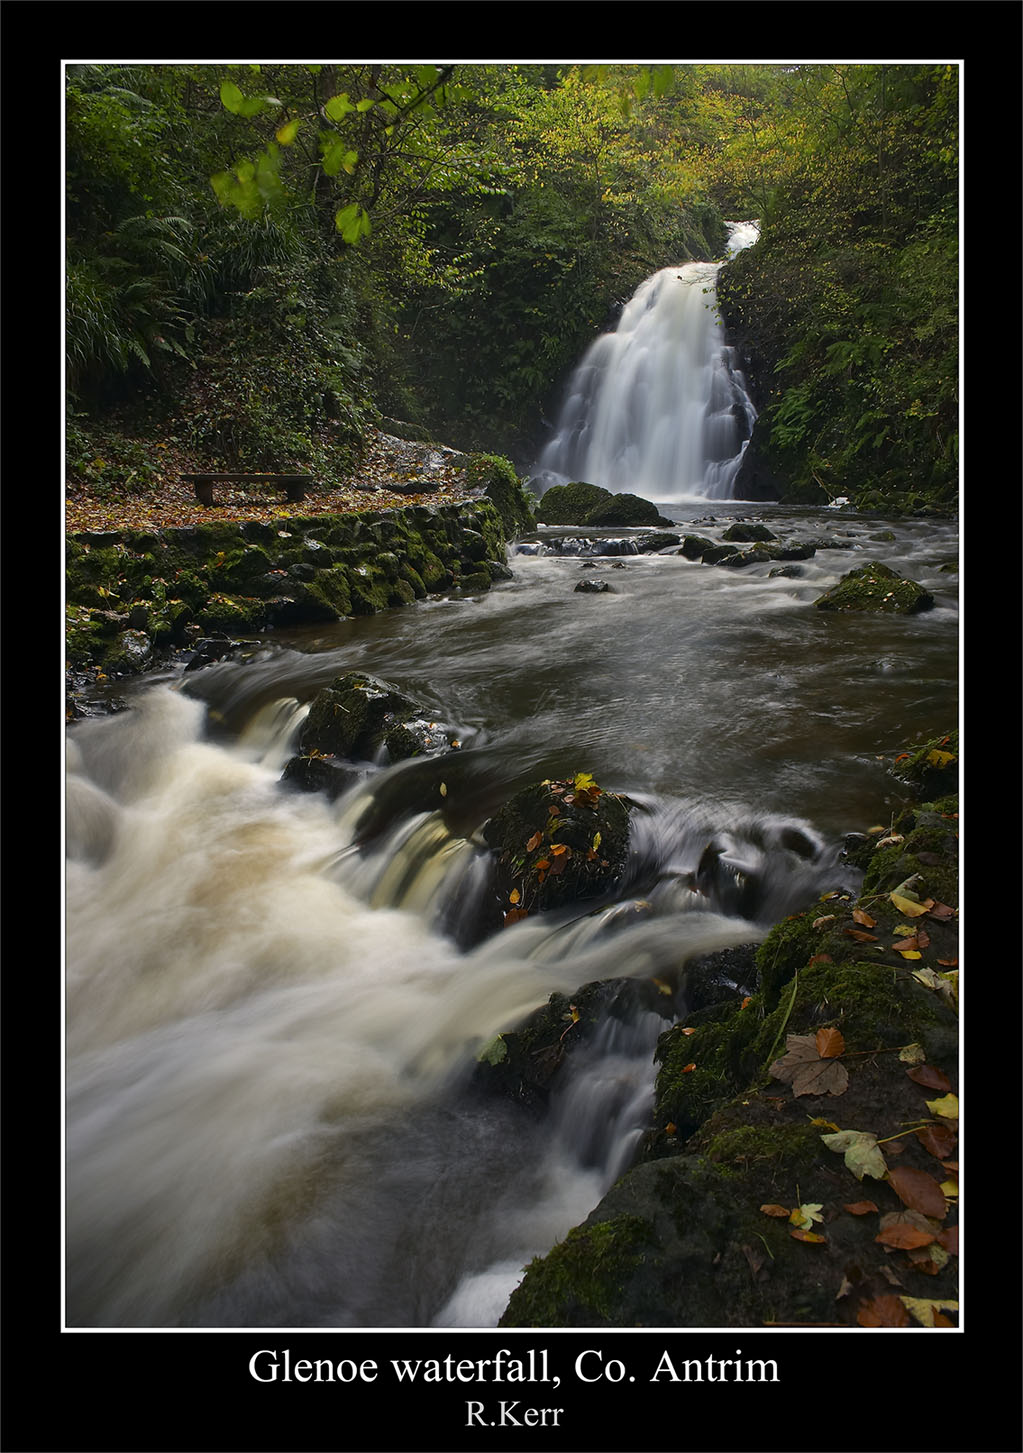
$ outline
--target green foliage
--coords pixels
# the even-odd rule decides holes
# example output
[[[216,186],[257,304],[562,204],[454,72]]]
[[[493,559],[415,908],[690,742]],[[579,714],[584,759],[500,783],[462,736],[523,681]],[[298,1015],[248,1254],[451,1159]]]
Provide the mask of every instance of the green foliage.
[[[816,501],[844,494],[886,509],[921,491],[935,503],[952,504],[957,493],[958,329],[956,70],[948,65],[797,67],[790,79],[788,109],[775,120],[774,189],[759,243],[728,264],[719,282],[719,295],[726,320],[740,335],[761,388],[760,449],[780,477],[792,481],[786,498]]]

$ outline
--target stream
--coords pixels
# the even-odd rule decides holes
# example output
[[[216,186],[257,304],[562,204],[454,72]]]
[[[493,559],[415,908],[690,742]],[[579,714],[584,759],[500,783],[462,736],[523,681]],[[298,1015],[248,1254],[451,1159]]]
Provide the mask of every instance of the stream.
[[[628,1164],[651,1113],[656,1039],[672,1020],[653,1012],[608,1024],[570,1066],[544,1117],[478,1092],[472,1073],[484,1046],[550,997],[598,979],[672,975],[679,990],[664,1014],[684,1012],[686,963],[704,952],[761,938],[774,921],[857,879],[842,857],[843,835],[889,821],[900,795],[879,757],[949,729],[958,717],[957,526],[703,498],[660,505],[684,529],[716,538],[733,518],[758,518],[779,534],[819,542],[796,576],[702,565],[672,553],[632,554],[638,531],[541,530],[511,548],[512,578],[478,597],[455,594],[367,618],[266,634],[227,659],[195,671],[165,670],[118,689],[130,709],[78,722],[68,731],[66,939],[67,1325],[122,1327],[494,1327],[526,1263],[582,1221]],[[528,918],[479,943],[465,929],[487,881],[480,826],[519,785],[583,771],[635,802],[630,866],[618,902],[542,920]],[[311,697],[342,671],[367,670],[415,698],[461,745],[441,757],[362,765],[360,778],[334,802],[280,783]],[[818,613],[812,602],[848,569],[878,559],[926,586],[936,607],[912,617]],[[696,891],[692,877],[711,842],[720,866],[711,890]],[[580,595],[573,586],[597,576],[612,590]]]

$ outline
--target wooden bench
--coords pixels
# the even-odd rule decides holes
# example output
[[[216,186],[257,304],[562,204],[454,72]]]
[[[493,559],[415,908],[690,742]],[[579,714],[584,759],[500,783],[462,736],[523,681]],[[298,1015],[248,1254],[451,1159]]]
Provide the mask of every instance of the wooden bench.
[[[185,473],[180,476],[184,481],[193,484],[196,497],[205,507],[214,505],[213,487],[216,482],[251,484],[269,484],[285,489],[288,501],[301,501],[304,497],[306,487],[314,477],[308,474],[291,474],[224,472],[209,473]]]

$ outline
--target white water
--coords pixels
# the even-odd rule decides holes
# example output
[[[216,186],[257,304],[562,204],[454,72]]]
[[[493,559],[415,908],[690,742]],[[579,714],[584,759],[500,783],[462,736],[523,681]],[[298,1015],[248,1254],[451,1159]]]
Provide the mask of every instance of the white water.
[[[539,490],[571,480],[585,480],[615,492],[632,493],[663,503],[695,498],[724,499],[733,497],[733,486],[756,415],[734,349],[724,343],[715,287],[721,263],[692,262],[662,269],[642,283],[622,313],[615,330],[600,337],[591,345],[570,381],[554,435],[540,457],[532,483]],[[755,223],[729,223],[729,257],[757,240]]]
[[[308,631],[190,674],[182,685],[149,684],[120,715],[75,724],[69,733],[67,805],[67,1319],[70,1326],[323,1327],[494,1326],[524,1265],[582,1221],[626,1164],[649,1117],[655,1039],[667,1022],[653,1013],[603,1025],[591,1048],[568,1055],[550,1111],[538,1121],[510,1102],[483,1097],[467,1082],[483,1045],[549,998],[601,979],[675,977],[699,953],[759,938],[766,926],[840,884],[839,834],[889,817],[880,753],[936,733],[955,704],[955,580],[940,571],[955,530],[908,521],[880,540],[876,521],[826,520],[843,547],[819,551],[801,579],[773,577],[765,565],[737,574],[666,555],[624,557],[611,595],[577,596],[578,557],[515,557],[513,580],[477,600],[451,599]],[[618,905],[571,920],[525,920],[473,948],[454,941],[482,888],[476,828],[518,784],[580,768],[634,799],[633,876]],[[477,744],[447,757],[369,768],[365,783],[334,803],[284,790],[279,779],[306,702],[341,670],[370,669],[398,683]],[[812,599],[862,558],[884,558],[933,590],[939,605],[921,617],[830,621],[811,608]],[[690,886],[711,841],[721,850],[710,897]]]

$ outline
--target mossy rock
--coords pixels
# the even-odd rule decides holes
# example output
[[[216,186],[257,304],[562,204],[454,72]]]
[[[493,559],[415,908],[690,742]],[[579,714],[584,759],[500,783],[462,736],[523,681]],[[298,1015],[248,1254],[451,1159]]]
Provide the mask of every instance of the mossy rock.
[[[688,533],[683,539],[679,553],[689,560],[698,560],[708,551],[714,548],[714,542],[708,538]]]
[[[886,565],[878,562],[871,562],[844,575],[838,584],[818,598],[815,604],[818,609],[839,612],[854,612],[869,611],[893,614],[911,614],[930,609],[934,603],[933,597],[914,581],[900,577]]]
[[[721,534],[724,541],[743,543],[775,541],[777,538],[766,525],[744,521],[736,521]]]
[[[506,537],[511,538],[518,534],[532,529],[535,525],[532,496],[527,493],[511,461],[500,455],[476,454],[470,457],[466,473],[467,480],[471,488],[482,490],[492,504],[501,520]]]
[[[889,762],[889,770],[896,779],[910,788],[919,800],[929,801],[940,796],[952,794],[958,791],[959,753],[959,739],[958,728],[898,754]]]
[[[599,502],[590,512],[585,521],[589,526],[668,526],[674,522],[661,515],[652,502],[629,493],[619,493],[604,501]]]
[[[581,525],[587,521],[592,510],[613,498],[612,493],[602,487],[583,481],[576,481],[561,485],[551,486],[543,495],[536,509],[536,520],[551,525]]]
[[[493,926],[609,894],[622,877],[627,857],[630,806],[626,799],[601,789],[589,774],[581,773],[566,781],[545,780],[520,790],[484,826],[483,835],[494,854],[494,881],[491,905]]]

